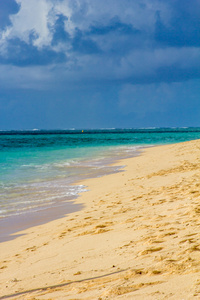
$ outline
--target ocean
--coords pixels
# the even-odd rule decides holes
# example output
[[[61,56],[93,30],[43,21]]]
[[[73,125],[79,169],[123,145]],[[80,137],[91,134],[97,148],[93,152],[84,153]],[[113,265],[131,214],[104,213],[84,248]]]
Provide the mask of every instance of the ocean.
[[[200,128],[150,128],[148,129],[113,129],[91,130],[58,130],[4,131],[0,131],[0,228],[4,235],[6,231],[10,233],[17,230],[17,222],[26,218],[30,219],[37,215],[42,219],[49,214],[52,215],[57,211],[57,217],[74,210],[82,208],[73,204],[73,200],[82,192],[86,191],[87,187],[80,184],[80,181],[86,178],[98,177],[115,172],[120,172],[123,166],[110,166],[114,163],[121,159],[136,156],[145,147],[166,144],[183,142],[200,138]]]

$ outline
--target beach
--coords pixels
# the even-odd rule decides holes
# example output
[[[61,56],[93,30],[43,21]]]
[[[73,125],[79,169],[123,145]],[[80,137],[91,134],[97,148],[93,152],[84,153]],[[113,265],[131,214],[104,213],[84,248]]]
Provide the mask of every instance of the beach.
[[[117,165],[124,166],[123,171],[97,178],[87,179],[77,183],[87,187],[88,191],[83,193],[75,200],[75,204],[81,204],[83,208],[64,217],[17,233],[18,237],[0,244],[0,299],[72,299],[102,300],[107,299],[200,299],[200,235],[199,231],[200,219],[200,139],[188,142],[154,147],[144,149],[139,156],[118,161]]]

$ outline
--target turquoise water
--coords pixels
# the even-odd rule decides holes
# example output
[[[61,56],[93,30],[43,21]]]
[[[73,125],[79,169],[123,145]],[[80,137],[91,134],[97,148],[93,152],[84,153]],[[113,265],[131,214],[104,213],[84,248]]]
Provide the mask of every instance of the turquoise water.
[[[55,207],[68,201],[76,197],[81,192],[85,191],[88,188],[79,184],[74,186],[74,183],[85,178],[100,176],[114,172],[120,171],[120,167],[112,167],[108,165],[122,158],[131,157],[138,154],[138,151],[144,147],[162,144],[176,143],[200,138],[200,128],[153,128],[151,129],[133,129],[85,130],[84,132],[76,130],[54,131],[24,131],[0,132],[0,218],[5,218],[17,215],[22,215],[28,212],[35,212],[46,209],[48,207]]]

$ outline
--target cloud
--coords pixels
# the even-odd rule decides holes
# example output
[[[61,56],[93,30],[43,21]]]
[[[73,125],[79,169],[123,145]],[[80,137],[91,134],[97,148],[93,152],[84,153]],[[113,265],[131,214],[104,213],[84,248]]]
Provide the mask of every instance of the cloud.
[[[138,33],[139,31],[138,29],[134,29],[133,25],[121,22],[118,17],[114,17],[116,18],[111,19],[109,24],[105,26],[106,25],[100,24],[99,26],[95,25],[91,25],[91,26],[88,33],[90,35],[106,35],[112,32],[116,33],[114,34],[130,35],[134,35]]]
[[[5,30],[6,27],[10,25],[11,25],[10,15],[15,14],[18,12],[19,12],[20,6],[13,0],[8,0],[4,1],[1,1],[0,6],[0,30]]]
[[[77,64],[81,67],[75,71],[70,71],[72,77],[75,76],[84,81],[89,79],[92,81],[96,79],[102,82],[105,80],[116,82],[123,84],[124,82],[135,83],[147,83],[163,81],[170,82],[178,80],[185,80],[193,77],[195,78],[199,76],[200,64],[200,50],[197,48],[190,48],[186,47],[181,49],[177,48],[155,49],[133,49],[127,56],[116,57],[111,55],[105,56],[100,55],[96,57],[91,58],[91,56],[87,57],[80,57]]]
[[[0,56],[0,63],[3,64],[10,64],[12,65],[24,67],[25,66],[29,66],[33,65],[34,66],[38,65],[43,66],[48,64],[59,63],[66,61],[66,57],[64,53],[60,52],[56,52],[51,49],[48,47],[44,47],[40,50],[35,46],[31,43],[27,43],[17,38],[13,38],[8,41],[7,50],[7,54],[1,55]],[[31,35],[29,39],[32,39]]]
[[[120,1],[108,0],[106,3],[95,0],[59,0],[55,1],[51,0],[16,0],[20,8],[17,14],[10,17],[12,24],[3,35],[8,39],[17,37],[23,41],[28,42],[30,32],[34,32],[37,37],[33,43],[38,47],[50,45],[55,36],[55,32],[62,32],[59,39],[66,38],[66,33],[72,38],[77,34],[77,30],[82,33],[98,35],[107,34],[111,32],[114,32],[118,34],[129,34],[137,32],[138,29],[145,30],[153,29],[153,22],[156,9],[160,8],[164,5],[160,5],[158,0],[154,0],[157,5],[151,5],[150,10],[146,1],[142,0],[137,3],[135,3],[129,0]]]
[[[119,1],[113,0],[104,1],[94,0],[20,0],[8,0],[6,26],[1,27],[0,50],[0,64],[22,67],[25,75],[31,67],[41,67],[41,73],[50,72],[44,76],[44,83],[46,87],[46,78],[50,78],[49,88],[53,87],[51,82],[59,80],[58,86],[74,83],[87,84],[93,83],[98,84],[106,83],[111,84],[115,83],[144,84],[155,82],[169,82],[185,80],[199,77],[200,64],[199,31],[198,32],[200,18],[199,1],[195,0],[189,7],[186,0],[153,1],[147,0],[132,1],[128,0]],[[0,9],[6,6],[0,2]],[[18,81],[17,76],[12,84]],[[11,74],[11,67],[7,72]]]
[[[53,47],[54,45],[58,45],[60,42],[63,43],[68,42],[70,38],[69,34],[65,29],[65,23],[68,19],[67,17],[62,14],[58,14],[57,16],[57,20],[56,20],[52,30],[53,32],[52,43]]]
[[[34,45],[38,47],[48,46],[50,42],[52,37],[48,27],[48,22],[50,11],[51,13],[52,6],[51,2],[44,0],[28,0],[30,1],[22,0],[16,0],[19,6],[20,4],[20,9],[18,13],[10,17],[13,26],[9,26],[4,34],[4,39],[7,40],[17,38],[27,43],[29,42],[29,37],[31,33],[34,33],[37,37],[34,42]]]
[[[89,54],[96,54],[101,52],[101,50],[98,46],[96,42],[89,38],[84,36],[82,32],[80,30],[76,30],[76,32],[74,37],[72,40],[72,51],[77,52],[78,52],[82,55]]]
[[[200,2],[197,0],[193,1],[192,5],[188,5],[188,1],[183,0],[180,6],[180,1],[175,0],[172,6],[171,0],[171,7],[172,13],[169,21],[166,25],[163,21],[163,14],[161,11],[157,11],[156,15],[155,32],[155,37],[156,41],[160,44],[171,46],[180,47],[184,46],[192,47],[190,46],[200,47],[200,29],[199,31],[200,25]]]

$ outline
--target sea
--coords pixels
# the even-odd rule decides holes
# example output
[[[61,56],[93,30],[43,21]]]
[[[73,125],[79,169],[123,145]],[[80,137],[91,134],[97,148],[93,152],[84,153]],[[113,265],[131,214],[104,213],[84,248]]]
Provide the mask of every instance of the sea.
[[[74,199],[89,188],[80,183],[83,179],[98,177],[117,172],[122,172],[124,167],[121,159],[137,156],[144,148],[159,145],[183,142],[200,138],[200,128],[141,128],[139,129],[110,129],[88,130],[43,130],[7,131],[0,131],[0,241],[7,239],[10,234],[27,227],[43,223],[52,219],[61,217],[68,213],[81,209],[84,205],[78,205],[74,203]],[[120,160],[119,164],[111,165],[116,163]]]

